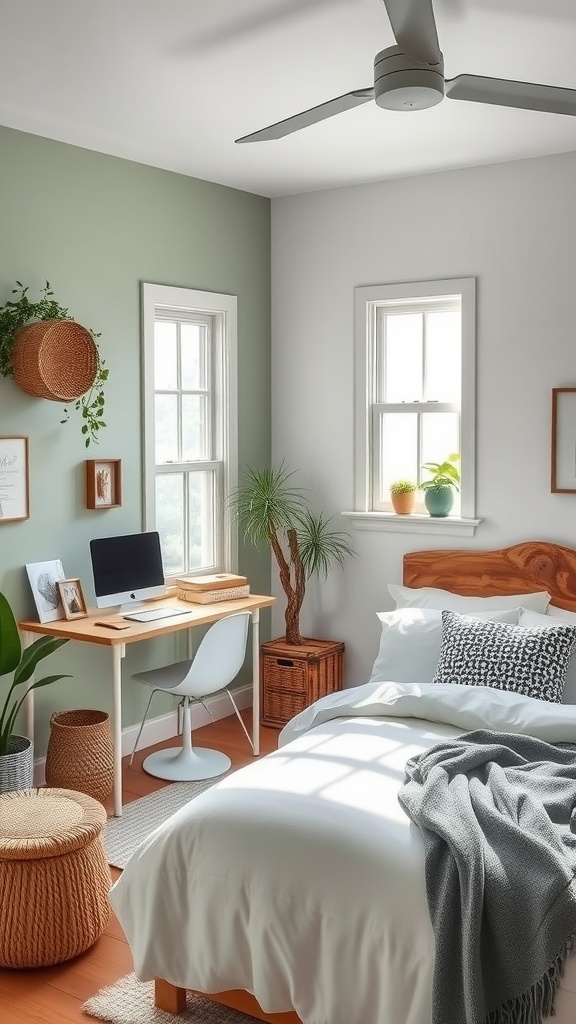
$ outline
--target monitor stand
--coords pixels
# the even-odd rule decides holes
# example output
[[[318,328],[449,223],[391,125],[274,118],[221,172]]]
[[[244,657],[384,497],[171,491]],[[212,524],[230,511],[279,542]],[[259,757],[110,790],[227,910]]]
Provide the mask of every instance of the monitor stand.
[[[116,606],[115,610],[115,614],[123,615],[133,611],[140,611],[149,606],[149,602],[143,601],[136,601],[136,600]]]

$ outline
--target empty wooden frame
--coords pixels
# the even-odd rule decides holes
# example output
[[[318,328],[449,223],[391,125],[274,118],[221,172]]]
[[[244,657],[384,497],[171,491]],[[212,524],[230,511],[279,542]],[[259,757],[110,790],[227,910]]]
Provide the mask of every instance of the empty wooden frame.
[[[576,387],[563,387],[552,389],[552,427],[551,450],[551,493],[576,493]]]

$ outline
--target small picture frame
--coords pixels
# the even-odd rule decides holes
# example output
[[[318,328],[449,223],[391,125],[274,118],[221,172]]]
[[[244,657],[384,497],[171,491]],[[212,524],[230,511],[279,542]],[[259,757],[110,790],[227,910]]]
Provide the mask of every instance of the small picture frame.
[[[29,452],[27,436],[1,436],[0,441],[0,524],[28,519],[30,514],[29,509]]]
[[[80,580],[79,578],[71,578],[58,581],[57,586],[66,619],[75,619],[88,616],[88,612]]]
[[[61,560],[51,560],[25,564],[40,623],[44,623],[61,619],[65,616],[57,583],[65,579],[65,575]]]
[[[121,459],[88,459],[86,463],[86,508],[91,509],[107,509],[121,506]]]
[[[552,427],[551,450],[551,493],[576,493],[576,387],[561,387],[552,390]]]

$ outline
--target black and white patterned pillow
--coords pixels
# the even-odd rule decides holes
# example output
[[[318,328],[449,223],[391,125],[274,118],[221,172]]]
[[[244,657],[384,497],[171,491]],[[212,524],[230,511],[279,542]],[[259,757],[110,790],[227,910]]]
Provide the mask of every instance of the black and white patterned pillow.
[[[561,702],[568,664],[576,643],[576,626],[562,625],[551,627],[538,626],[526,627],[478,619],[443,610],[441,651],[433,683],[454,683],[472,686],[487,686],[511,691],[550,702]]]

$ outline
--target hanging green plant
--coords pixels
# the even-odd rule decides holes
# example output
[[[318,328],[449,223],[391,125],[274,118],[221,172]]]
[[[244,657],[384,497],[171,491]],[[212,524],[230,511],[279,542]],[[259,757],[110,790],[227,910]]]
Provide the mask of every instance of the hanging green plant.
[[[96,339],[101,335],[76,323],[67,309],[57,301],[48,281],[41,290],[39,300],[33,303],[28,296],[28,287],[16,280],[17,287],[12,290],[15,299],[8,300],[0,309],[0,375],[13,378],[27,393],[65,403],[62,423],[68,422],[71,405],[81,415],[81,431],[86,449],[92,442],[97,443],[99,431],[106,426],[104,419],[105,400],[104,389],[109,373],[100,355]],[[76,391],[65,378],[61,387],[51,388],[53,376],[66,374],[73,363],[72,349],[69,345],[71,335],[75,343],[83,346],[77,371]],[[47,369],[53,374],[48,383],[40,373],[47,371],[45,366],[40,367],[38,325],[54,322],[42,332],[46,337],[49,331],[53,336],[48,340],[53,364]],[[25,341],[29,344],[36,359],[37,379],[26,382],[23,378],[28,370],[23,353]],[[59,362],[54,362],[54,354],[61,352]]]

